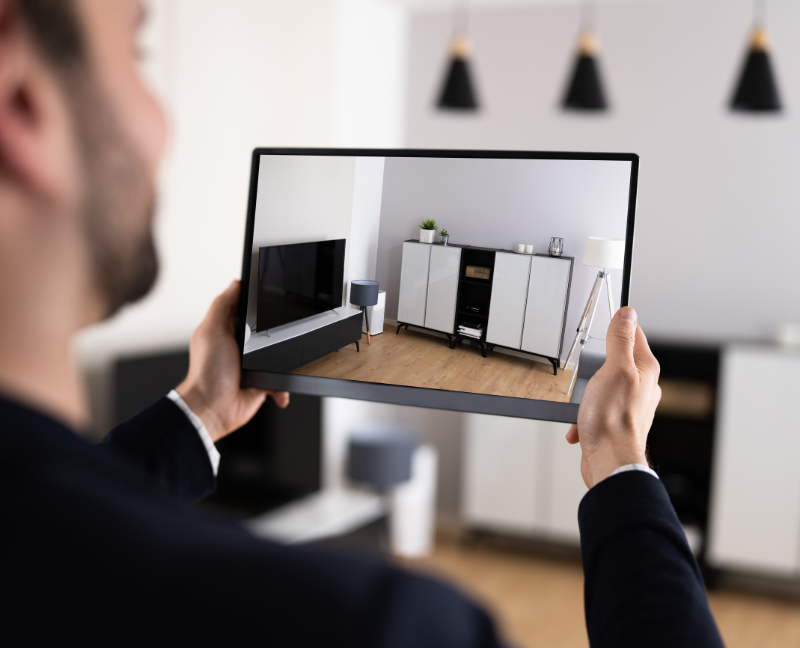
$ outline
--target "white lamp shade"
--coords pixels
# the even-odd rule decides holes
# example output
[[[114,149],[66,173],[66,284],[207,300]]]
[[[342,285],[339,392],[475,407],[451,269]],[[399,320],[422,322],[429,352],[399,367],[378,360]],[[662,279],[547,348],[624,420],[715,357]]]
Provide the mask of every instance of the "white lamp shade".
[[[594,237],[589,237],[582,260],[583,264],[588,266],[601,267],[609,269],[622,269],[624,264],[625,240],[621,239]]]

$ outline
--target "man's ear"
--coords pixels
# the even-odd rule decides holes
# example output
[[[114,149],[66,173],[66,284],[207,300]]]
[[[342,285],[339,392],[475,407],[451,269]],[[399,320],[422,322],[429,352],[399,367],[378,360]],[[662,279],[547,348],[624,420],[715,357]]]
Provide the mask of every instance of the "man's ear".
[[[47,65],[33,40],[17,2],[13,0],[0,0],[0,177],[40,194],[55,194],[66,179],[58,177],[58,169],[69,168],[69,162],[65,158],[69,151],[69,117],[53,71]]]

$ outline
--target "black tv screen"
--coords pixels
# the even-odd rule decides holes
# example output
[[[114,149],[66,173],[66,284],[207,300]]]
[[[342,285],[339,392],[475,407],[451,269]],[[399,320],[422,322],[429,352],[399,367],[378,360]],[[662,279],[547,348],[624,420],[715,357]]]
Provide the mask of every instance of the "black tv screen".
[[[345,239],[265,247],[259,247],[259,258],[256,331],[266,330],[342,306],[345,251]]]

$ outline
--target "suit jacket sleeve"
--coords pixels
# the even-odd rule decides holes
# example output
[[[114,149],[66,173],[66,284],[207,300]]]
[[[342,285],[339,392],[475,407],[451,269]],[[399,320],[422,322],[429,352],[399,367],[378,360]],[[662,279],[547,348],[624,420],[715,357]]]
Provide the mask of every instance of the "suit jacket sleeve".
[[[136,470],[145,474],[179,501],[188,505],[208,495],[215,489],[216,481],[207,451],[195,428],[183,412],[168,398],[162,397],[152,405],[113,429],[96,448],[98,452],[115,455]]]
[[[722,647],[723,643],[709,608],[703,581],[680,524],[661,481],[644,472],[631,471],[613,476],[599,483],[586,494],[579,508],[582,556],[585,576],[585,612],[590,643],[593,648],[641,646],[658,647]]]

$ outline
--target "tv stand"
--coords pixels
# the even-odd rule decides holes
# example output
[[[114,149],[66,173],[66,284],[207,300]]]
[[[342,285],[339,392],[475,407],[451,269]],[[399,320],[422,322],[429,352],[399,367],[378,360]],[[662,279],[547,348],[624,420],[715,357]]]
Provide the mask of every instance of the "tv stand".
[[[245,345],[243,357],[243,369],[288,373],[350,344],[354,344],[359,353],[362,332],[363,311],[348,307],[339,307],[292,323],[254,333]]]

